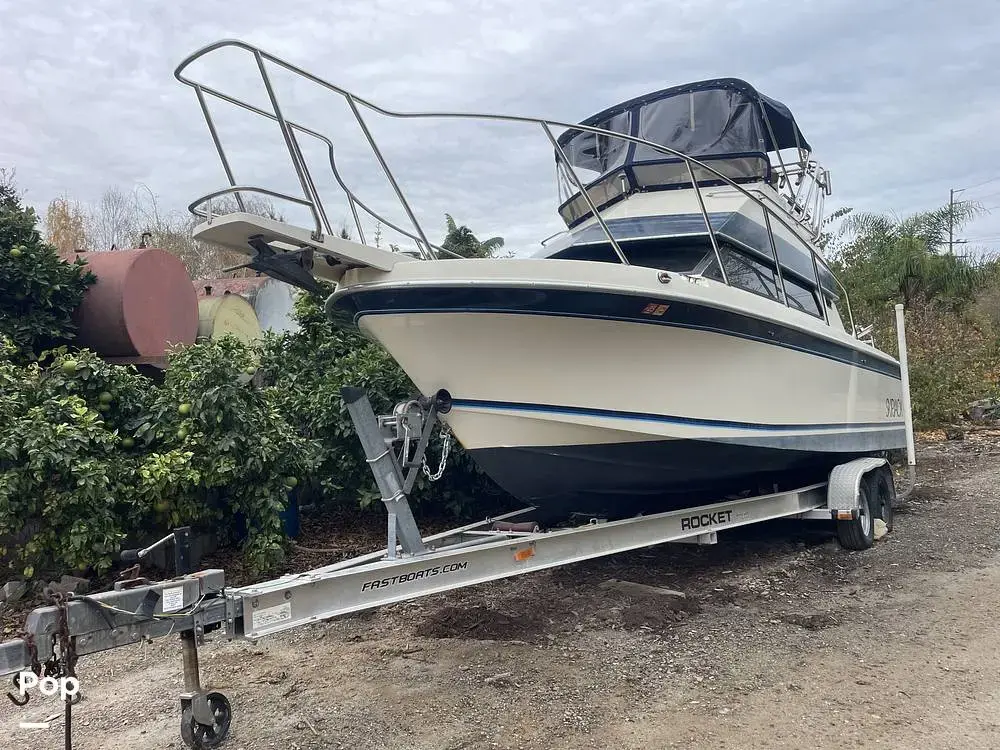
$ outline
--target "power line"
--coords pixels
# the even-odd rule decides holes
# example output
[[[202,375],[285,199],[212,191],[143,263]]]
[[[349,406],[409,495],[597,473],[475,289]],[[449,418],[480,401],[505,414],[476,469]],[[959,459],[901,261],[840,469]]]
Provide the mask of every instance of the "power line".
[[[978,197],[971,200],[980,200],[991,197],[995,196],[1000,195],[1000,191],[995,191]]]
[[[961,239],[959,240],[954,240],[954,244],[965,244],[975,242],[995,241],[1000,240],[1000,235],[993,235],[995,236],[974,237]]]
[[[979,187],[996,181],[1000,181],[1000,176],[995,177],[976,184],[962,189],[963,190],[971,190]]]

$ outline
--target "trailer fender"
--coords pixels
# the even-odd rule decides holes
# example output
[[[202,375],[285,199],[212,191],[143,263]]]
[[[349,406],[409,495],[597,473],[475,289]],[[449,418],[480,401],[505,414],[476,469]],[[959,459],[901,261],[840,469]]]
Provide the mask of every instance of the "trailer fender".
[[[830,471],[827,494],[827,508],[834,514],[839,511],[857,511],[859,504],[859,494],[861,481],[868,473],[882,466],[888,465],[887,459],[870,457],[856,459],[847,463],[836,466]]]

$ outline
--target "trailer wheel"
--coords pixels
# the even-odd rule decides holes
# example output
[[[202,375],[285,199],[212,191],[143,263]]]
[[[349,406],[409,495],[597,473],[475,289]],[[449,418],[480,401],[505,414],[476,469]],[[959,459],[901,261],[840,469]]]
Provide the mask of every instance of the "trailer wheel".
[[[871,495],[874,516],[883,520],[886,525],[888,531],[892,532],[894,515],[893,506],[896,496],[894,483],[890,469],[884,466],[871,473]]]
[[[867,480],[863,477],[859,487],[859,505],[857,518],[849,520],[837,521],[837,533],[841,545],[847,549],[854,550],[865,550],[872,546],[874,539],[874,519],[872,509],[871,491]]]

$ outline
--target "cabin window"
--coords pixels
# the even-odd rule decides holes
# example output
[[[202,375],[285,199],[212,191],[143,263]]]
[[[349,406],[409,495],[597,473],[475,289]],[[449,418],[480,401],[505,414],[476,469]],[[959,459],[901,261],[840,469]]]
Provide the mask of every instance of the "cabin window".
[[[556,259],[577,260],[584,261],[618,263],[620,262],[617,256],[609,244],[591,244],[593,245],[571,246],[556,253],[550,257]]]
[[[695,242],[681,243],[658,240],[650,242],[633,242],[622,245],[622,249],[629,262],[634,265],[681,273],[690,273],[706,257],[706,248],[704,242]]]
[[[707,252],[705,243],[696,241],[680,242],[662,239],[624,242],[619,241],[619,246],[630,264],[644,267],[681,273],[690,273],[705,257]],[[619,263],[618,257],[609,243],[604,243],[569,247],[560,251],[551,257],[560,259],[583,260]]]
[[[815,316],[822,318],[823,315],[818,303],[815,292],[785,275],[783,279],[789,306],[798,309]]]
[[[743,253],[726,244],[720,244],[719,252],[724,264],[727,277],[730,285],[778,301],[779,298],[775,276],[771,268],[762,262]],[[704,272],[705,276],[721,282],[723,279],[718,267],[718,263],[714,258],[708,269]]]
[[[846,327],[843,322],[844,319],[836,300],[829,296],[824,294],[824,299],[826,303],[828,316],[831,326],[846,330]]]

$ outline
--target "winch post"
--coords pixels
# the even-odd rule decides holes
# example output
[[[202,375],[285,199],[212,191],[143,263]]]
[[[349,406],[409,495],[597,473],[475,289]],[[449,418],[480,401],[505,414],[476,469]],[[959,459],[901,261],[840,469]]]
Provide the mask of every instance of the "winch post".
[[[388,533],[387,554],[388,558],[395,558],[397,541],[405,554],[414,555],[427,552],[409,504],[401,477],[402,473],[391,447],[387,445],[369,400],[363,389],[354,387],[343,387],[341,393],[370,466],[388,513]]]
[[[191,528],[188,526],[174,529],[174,547],[175,575],[180,576],[185,575],[192,572],[191,557]]]

